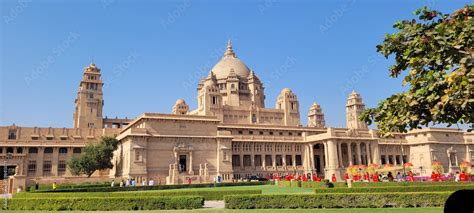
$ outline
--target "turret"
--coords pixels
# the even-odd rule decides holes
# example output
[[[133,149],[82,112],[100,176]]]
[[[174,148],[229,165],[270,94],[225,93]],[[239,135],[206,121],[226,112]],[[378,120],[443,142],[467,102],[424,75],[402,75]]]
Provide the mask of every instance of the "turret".
[[[286,88],[284,89],[283,89],[278,97],[276,105],[276,107],[274,108],[278,109],[283,110],[284,114],[284,125],[287,126],[299,126],[300,124],[299,101],[298,103],[297,97],[290,89]]]
[[[321,108],[320,105],[315,102],[314,102],[309,111],[308,116],[308,127],[314,127],[321,128],[325,128],[325,122],[324,113],[323,113]]]
[[[364,104],[360,95],[354,91],[352,91],[347,100],[346,109],[346,122],[347,128],[352,129],[368,129],[368,127],[365,122],[361,121],[360,118],[362,114],[365,110],[365,104]]]
[[[102,90],[103,84],[101,77],[100,69],[93,63],[84,69],[83,77],[80,83],[79,88],[75,102],[75,110],[73,114],[73,128],[103,128],[103,120],[102,113],[104,101],[103,100],[103,94]]]

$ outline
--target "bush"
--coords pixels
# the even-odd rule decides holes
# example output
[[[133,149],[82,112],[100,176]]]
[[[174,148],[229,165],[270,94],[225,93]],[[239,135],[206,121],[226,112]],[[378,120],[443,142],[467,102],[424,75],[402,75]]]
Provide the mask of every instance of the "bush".
[[[123,192],[75,192],[53,193],[55,192],[47,193],[26,193],[28,192],[14,194],[14,198],[41,198],[45,197],[50,198],[80,198],[87,197],[89,198],[96,197],[100,198],[105,197],[143,197],[184,196],[202,196],[206,200],[223,200],[225,195],[234,195],[257,194],[262,194],[262,190],[226,190],[212,189],[210,190],[187,190],[165,191],[157,191]]]
[[[443,192],[439,193],[433,192],[428,193],[387,193],[365,194],[335,194],[337,193],[329,194],[301,195],[253,195],[231,196],[225,196],[225,207],[229,209],[275,209],[316,208],[373,208],[396,207],[442,207],[451,193]]]
[[[67,210],[90,211],[100,211],[123,210],[146,210],[169,209],[191,209],[202,208],[204,204],[204,198],[197,196],[187,196],[183,197],[136,197],[105,198],[107,197],[99,198],[14,198],[9,200],[8,207],[9,210],[41,210],[54,211]]]
[[[239,186],[263,185],[274,184],[270,182],[244,182],[226,183],[222,183],[214,184],[216,183],[194,184],[190,184],[168,185],[142,186],[130,187],[117,187],[119,186],[111,187],[110,186],[98,187],[73,188],[51,190],[38,191],[34,193],[55,192],[106,192],[129,191],[133,191],[156,190],[176,189],[193,188],[209,188],[216,187]]]
[[[379,187],[369,187],[361,188],[363,187],[349,188],[345,188],[323,189],[315,189],[314,191],[317,193],[368,193],[391,192],[441,192],[443,191],[448,192],[452,192],[464,189],[474,189],[474,185],[446,185],[430,186],[401,186]]]

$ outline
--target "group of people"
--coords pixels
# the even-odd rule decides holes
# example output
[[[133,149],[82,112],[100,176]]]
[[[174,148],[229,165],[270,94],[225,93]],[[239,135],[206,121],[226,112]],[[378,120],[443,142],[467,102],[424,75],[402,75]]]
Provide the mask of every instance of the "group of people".
[[[119,183],[119,187],[135,187],[137,186],[137,182],[133,177],[132,179],[122,180]],[[142,179],[142,180],[139,186],[153,186],[155,184],[153,179],[150,178],[149,181],[146,181],[146,179]],[[116,184],[115,180],[112,180],[111,185],[111,187],[115,187]]]
[[[316,174],[313,174],[309,173],[307,174],[285,174],[287,175],[273,174],[267,175],[266,179],[271,180],[277,181],[281,181],[282,179],[286,181],[293,181],[291,180],[299,181],[304,181],[302,182],[311,181],[321,182],[322,178]]]
[[[411,170],[406,174],[402,174],[399,172],[394,176],[392,172],[388,172],[387,174],[384,174],[376,172],[372,175],[367,172],[363,175],[357,174],[351,176],[347,173],[345,173],[344,178],[344,182],[347,182],[350,178],[352,181],[367,182],[380,182],[384,181],[391,182],[415,182],[415,175]],[[457,182],[464,182],[469,181],[469,176],[464,170],[462,173],[458,172],[450,179],[454,179]],[[431,182],[440,182],[450,178],[451,177],[443,178],[441,173],[437,172],[432,172],[431,177]],[[335,174],[333,174],[331,180],[333,183],[337,181]],[[453,174],[450,175],[453,176]]]

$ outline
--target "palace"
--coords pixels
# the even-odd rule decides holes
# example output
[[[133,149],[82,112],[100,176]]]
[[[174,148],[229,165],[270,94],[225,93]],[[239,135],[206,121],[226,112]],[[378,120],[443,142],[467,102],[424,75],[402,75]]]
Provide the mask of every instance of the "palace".
[[[238,58],[229,40],[227,48],[221,59],[197,85],[197,109],[191,110],[184,100],[178,99],[169,114],[155,113],[144,113],[135,119],[119,118],[103,118],[102,112],[104,101],[102,89],[101,71],[94,63],[85,68],[75,102],[75,110],[73,114],[73,128],[23,127],[13,125],[0,127],[0,160],[5,161],[9,172],[19,183],[14,185],[29,185],[38,182],[77,182],[117,178],[153,179],[164,184],[179,184],[190,178],[195,182],[212,182],[217,175],[226,181],[254,176],[265,176],[269,174],[314,173],[329,178],[334,174],[340,180],[349,165],[390,164],[400,166],[407,162],[413,163],[412,171],[425,175],[431,174],[433,161],[441,161],[445,172],[458,171],[460,162],[474,160],[474,134],[462,130],[445,128],[427,128],[414,130],[407,133],[393,133],[393,138],[382,138],[358,118],[366,108],[361,95],[354,91],[348,96],[346,106],[346,128],[326,127],[324,114],[320,105],[314,103],[308,111],[308,125],[302,125],[298,97],[288,88],[282,89],[273,108],[265,106],[265,94],[264,85],[254,71],[250,69]],[[99,141],[101,136],[115,136],[120,142],[119,147],[115,152],[113,160],[114,169],[96,172],[91,178],[75,177],[70,173],[66,165],[68,159],[81,153],[83,147],[88,143]]]

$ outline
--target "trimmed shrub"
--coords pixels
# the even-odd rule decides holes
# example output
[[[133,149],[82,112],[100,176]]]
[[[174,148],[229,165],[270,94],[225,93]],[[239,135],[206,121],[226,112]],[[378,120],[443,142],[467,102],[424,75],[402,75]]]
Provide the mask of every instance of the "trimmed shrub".
[[[146,210],[169,209],[191,209],[202,208],[204,204],[204,198],[197,196],[187,196],[183,197],[138,197],[132,198],[130,197],[126,198],[122,197],[116,198],[39,198],[14,198],[9,200],[8,207],[9,210],[40,210],[55,211],[68,210],[91,211],[131,210]]]
[[[423,186],[400,186],[378,187],[369,187],[361,188],[363,187],[349,188],[344,188],[322,189],[314,189],[315,193],[364,193],[397,192],[440,192],[444,191],[448,192],[452,192],[464,189],[474,189],[474,185],[449,185],[427,186],[429,185]]]
[[[451,193],[443,192],[438,193],[434,192],[428,193],[386,193],[364,194],[335,194],[337,193],[329,194],[301,195],[253,195],[231,196],[225,196],[225,207],[229,209],[276,209],[315,208],[373,208],[396,207],[401,207],[405,208],[410,207],[442,207]]]
[[[207,200],[223,200],[225,195],[234,195],[257,194],[262,194],[262,190],[229,190],[211,189],[209,190],[187,190],[165,191],[156,191],[124,192],[82,192],[46,193],[30,193],[26,192],[22,193],[18,193],[14,195],[14,198],[45,198],[43,197],[52,198],[82,198],[86,197],[90,198],[95,197],[99,198],[106,197],[151,197],[174,196],[200,196]]]
[[[97,187],[75,188],[62,189],[52,190],[47,190],[34,192],[34,193],[55,192],[105,192],[128,191],[133,191],[156,190],[176,189],[195,188],[207,188],[218,187],[237,186],[241,186],[264,185],[269,185],[274,183],[267,181],[265,182],[246,182],[224,183],[220,183],[190,184],[168,185],[143,186],[129,187],[112,187],[108,186],[104,187]]]

